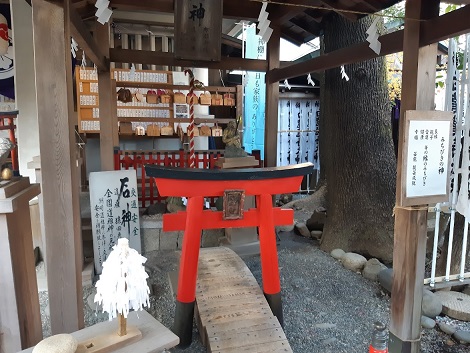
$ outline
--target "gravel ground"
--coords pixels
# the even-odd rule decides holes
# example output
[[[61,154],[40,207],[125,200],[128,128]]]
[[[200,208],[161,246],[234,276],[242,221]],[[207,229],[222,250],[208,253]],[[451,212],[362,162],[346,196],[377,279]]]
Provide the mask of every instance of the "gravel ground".
[[[294,353],[336,353],[367,352],[373,323],[378,320],[388,324],[389,316],[390,297],[381,288],[378,284],[365,279],[360,275],[343,268],[339,262],[320,250],[315,242],[290,233],[280,233],[279,255],[284,311],[284,329]],[[158,251],[147,254],[147,266],[150,271],[149,285],[152,286],[154,294],[151,298],[151,306],[148,310],[154,317],[167,327],[171,327],[175,306],[168,279],[168,272],[177,270],[177,253],[170,251]],[[455,342],[447,335],[437,329],[422,330],[422,352],[463,353],[470,353],[470,347]],[[107,316],[90,308],[86,299],[95,292],[92,286],[84,287],[85,319],[87,326],[106,319]],[[251,256],[243,258],[257,280],[261,284],[261,272],[259,256]],[[50,335],[49,321],[47,314],[47,292],[40,292],[40,298],[45,336]],[[206,351],[200,342],[196,326],[194,324],[193,343],[184,352],[191,353],[201,353]],[[454,320],[442,315],[437,319],[454,325],[466,330],[470,330],[470,323]],[[184,351],[175,347],[171,352],[182,352]]]

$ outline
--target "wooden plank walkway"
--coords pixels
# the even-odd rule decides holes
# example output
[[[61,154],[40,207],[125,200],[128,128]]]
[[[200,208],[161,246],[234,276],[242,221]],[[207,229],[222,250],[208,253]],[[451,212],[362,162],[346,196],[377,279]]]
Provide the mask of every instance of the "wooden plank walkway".
[[[198,268],[198,277],[196,293],[196,319],[203,344],[207,347],[207,351],[211,353],[230,353],[235,352],[264,353],[293,352],[277,319],[273,314],[257,282],[241,258],[230,249],[222,247],[201,249]]]

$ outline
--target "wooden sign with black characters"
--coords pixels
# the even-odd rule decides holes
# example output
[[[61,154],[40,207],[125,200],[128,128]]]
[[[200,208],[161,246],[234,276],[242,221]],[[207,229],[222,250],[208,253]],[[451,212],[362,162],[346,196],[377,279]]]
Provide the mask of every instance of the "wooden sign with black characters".
[[[182,59],[208,61],[221,61],[221,40],[223,9],[223,1],[219,0],[175,0],[175,58]]]

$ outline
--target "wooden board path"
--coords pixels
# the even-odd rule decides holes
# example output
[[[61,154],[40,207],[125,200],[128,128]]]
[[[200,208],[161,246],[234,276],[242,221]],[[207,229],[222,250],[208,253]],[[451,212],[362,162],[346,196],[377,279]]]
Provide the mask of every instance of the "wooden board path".
[[[225,353],[238,352],[261,353],[293,352],[277,319],[273,314],[256,280],[241,258],[234,252],[227,247],[201,249],[198,268],[198,279],[196,293],[196,306],[195,315],[202,341],[209,353]]]

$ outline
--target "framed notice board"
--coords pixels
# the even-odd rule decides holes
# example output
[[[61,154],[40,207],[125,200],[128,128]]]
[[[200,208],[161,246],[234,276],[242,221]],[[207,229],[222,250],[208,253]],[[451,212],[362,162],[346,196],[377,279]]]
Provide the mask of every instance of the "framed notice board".
[[[406,111],[404,117],[405,121],[404,138],[404,145],[402,151],[402,165],[397,167],[402,168],[399,192],[398,204],[403,207],[449,201],[449,197],[450,181],[449,183],[450,174],[452,123],[453,114],[449,112],[437,111]]]

